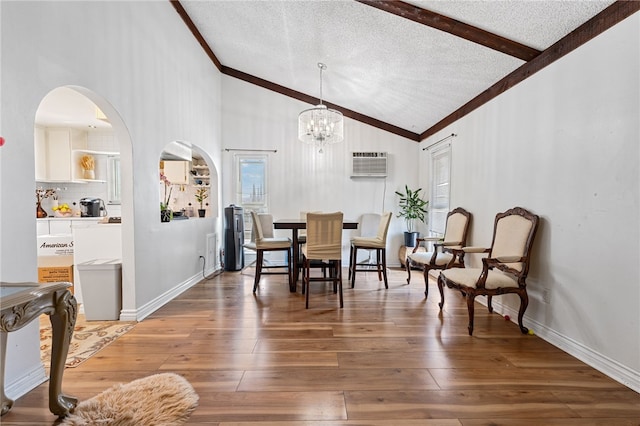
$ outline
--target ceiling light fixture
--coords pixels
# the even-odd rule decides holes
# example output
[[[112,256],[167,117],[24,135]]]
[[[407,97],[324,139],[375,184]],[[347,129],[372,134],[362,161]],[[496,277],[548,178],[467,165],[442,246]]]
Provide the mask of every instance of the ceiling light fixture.
[[[320,70],[320,104],[312,108],[303,111],[299,114],[298,123],[298,137],[300,141],[309,144],[313,144],[319,147],[319,153],[323,153],[323,146],[340,142],[344,139],[343,134],[343,113],[332,109],[328,109],[327,106],[322,104],[322,72],[328,68],[324,63],[317,63]]]

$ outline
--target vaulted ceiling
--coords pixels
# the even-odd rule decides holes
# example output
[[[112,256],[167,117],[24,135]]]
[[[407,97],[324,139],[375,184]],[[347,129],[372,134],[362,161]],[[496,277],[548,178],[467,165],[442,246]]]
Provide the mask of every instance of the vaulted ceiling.
[[[319,103],[320,85],[319,61],[328,66],[322,77],[322,93],[324,103],[350,117],[416,141],[426,138],[602,32],[639,9],[640,2],[606,0],[580,1],[537,0],[483,1],[444,0],[436,1],[297,0],[283,1],[261,0],[234,1],[171,0],[174,6],[218,69],[223,73],[315,105]]]

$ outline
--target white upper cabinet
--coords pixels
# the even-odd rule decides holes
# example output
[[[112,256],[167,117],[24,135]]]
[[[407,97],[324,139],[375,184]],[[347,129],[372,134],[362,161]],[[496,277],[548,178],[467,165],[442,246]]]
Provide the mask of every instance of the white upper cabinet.
[[[87,132],[82,130],[66,128],[45,128],[35,127],[35,154],[36,180],[52,182],[68,182],[72,181],[72,151],[75,149],[86,149],[87,141]]]
[[[189,168],[190,162],[186,161],[167,161],[165,160],[162,167],[165,175],[171,184],[189,184]]]
[[[69,128],[48,128],[36,126],[34,132],[35,175],[36,181],[45,182],[106,182],[108,178],[108,156],[119,156],[118,152],[106,152],[87,149],[88,141],[88,135],[87,131]],[[94,169],[88,177],[82,167],[82,157],[91,157]]]

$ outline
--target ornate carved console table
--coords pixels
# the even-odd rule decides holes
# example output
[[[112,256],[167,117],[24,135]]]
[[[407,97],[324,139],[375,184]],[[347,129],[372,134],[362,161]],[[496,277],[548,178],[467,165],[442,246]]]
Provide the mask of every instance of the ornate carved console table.
[[[5,415],[11,408],[14,402],[6,396],[4,390],[4,376],[7,334],[12,331],[19,330],[44,313],[50,316],[52,328],[52,349],[50,371],[49,398],[49,408],[52,413],[61,417],[69,413],[77,404],[76,398],[62,394],[61,384],[70,342],[73,333],[77,311],[77,303],[69,289],[72,283],[62,282],[44,284],[32,283],[10,283],[0,282],[0,383],[1,415]]]

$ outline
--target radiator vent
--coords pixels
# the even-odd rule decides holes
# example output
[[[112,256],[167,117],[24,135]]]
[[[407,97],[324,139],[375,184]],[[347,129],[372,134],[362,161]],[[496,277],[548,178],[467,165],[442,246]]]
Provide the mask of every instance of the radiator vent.
[[[352,172],[351,177],[387,177],[387,152],[352,152]]]

